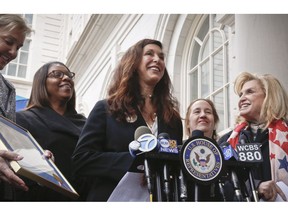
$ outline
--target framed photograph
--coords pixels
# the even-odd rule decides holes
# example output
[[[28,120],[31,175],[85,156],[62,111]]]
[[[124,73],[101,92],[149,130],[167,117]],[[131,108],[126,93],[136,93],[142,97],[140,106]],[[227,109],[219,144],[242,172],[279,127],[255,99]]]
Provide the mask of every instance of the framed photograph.
[[[60,171],[56,166],[52,160],[44,157],[44,152],[42,148],[27,130],[18,125],[4,117],[0,115],[0,150],[8,150],[19,154],[25,158],[19,161],[11,161],[10,164],[15,173],[16,173],[37,182],[42,185],[46,186],[75,200],[79,197],[78,193],[76,192]]]

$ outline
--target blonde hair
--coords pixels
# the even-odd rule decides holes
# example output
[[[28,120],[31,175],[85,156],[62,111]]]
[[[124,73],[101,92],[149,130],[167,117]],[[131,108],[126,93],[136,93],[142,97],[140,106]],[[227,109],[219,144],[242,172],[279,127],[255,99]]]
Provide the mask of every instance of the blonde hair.
[[[5,30],[10,31],[14,29],[18,29],[22,30],[22,31],[25,36],[31,33],[31,30],[26,21],[21,15],[15,14],[0,14],[0,29],[1,29]]]
[[[239,95],[244,84],[249,81],[256,80],[260,85],[265,95],[265,98],[261,110],[260,115],[260,119],[266,123],[266,129],[272,121],[280,119],[287,121],[288,117],[288,97],[286,91],[277,78],[270,74],[259,75],[246,72],[242,72],[235,80],[234,86],[234,90],[237,95]]]

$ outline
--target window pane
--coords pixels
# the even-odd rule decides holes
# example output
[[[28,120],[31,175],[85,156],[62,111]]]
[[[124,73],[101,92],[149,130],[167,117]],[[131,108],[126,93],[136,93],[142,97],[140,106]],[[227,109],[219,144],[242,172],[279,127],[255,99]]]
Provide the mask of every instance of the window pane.
[[[210,92],[209,83],[210,78],[209,73],[209,61],[208,61],[202,65],[201,68],[201,97],[205,97],[204,98],[209,95]]]
[[[6,74],[6,70],[7,66],[5,67],[3,68],[5,69],[0,70],[1,74]]]
[[[27,64],[28,60],[28,53],[25,52],[21,52],[20,55],[20,64]]]
[[[226,68],[225,75],[227,76],[227,80],[231,80],[230,79],[228,71],[232,71],[231,67],[230,69],[229,54],[230,56],[229,49],[229,43],[224,46],[225,48],[226,54],[227,55],[223,56],[225,60],[225,65],[226,63],[225,70]]]
[[[29,51],[30,41],[31,40],[25,40],[23,46],[21,48],[22,51]]]
[[[225,25],[223,29],[223,30],[225,34],[225,38],[226,40],[229,36],[229,27]]]
[[[198,33],[197,36],[201,41],[203,41],[209,30],[209,16],[207,16],[207,17],[203,23],[201,28]]]
[[[213,51],[220,47],[222,44],[222,37],[219,31],[213,31]]]
[[[219,122],[218,126],[217,131],[220,131],[224,130],[224,121],[223,123],[224,117],[224,102],[223,91],[222,91],[212,97],[214,98],[212,99],[215,105],[215,107],[217,111],[219,118],[220,121]]]
[[[7,65],[8,66],[8,70],[7,75],[14,76],[16,76],[16,71],[17,65],[12,63],[10,63],[9,66]]]
[[[221,50],[214,56],[213,57],[213,87],[214,92],[215,90],[222,87],[224,83],[223,82],[223,50]]]
[[[193,69],[198,63],[198,58],[199,54],[200,46],[195,40],[194,43],[191,62],[191,68],[189,69]]]
[[[191,101],[198,98],[198,72],[197,70],[195,71],[191,74],[190,75],[190,87],[191,85],[190,92],[190,101]]]
[[[17,63],[18,61],[19,52],[18,50],[18,54],[16,58],[11,61],[13,63]]]
[[[27,67],[22,65],[20,65],[19,68],[18,73],[18,77],[25,78],[26,77],[26,73]]]
[[[28,24],[32,25],[33,19],[33,14],[25,14],[24,16],[28,23]]]
[[[209,54],[210,53],[209,48],[209,44],[210,36],[207,41],[206,41],[204,45],[203,43],[204,47],[203,45],[203,51],[202,55],[201,60],[204,60]]]

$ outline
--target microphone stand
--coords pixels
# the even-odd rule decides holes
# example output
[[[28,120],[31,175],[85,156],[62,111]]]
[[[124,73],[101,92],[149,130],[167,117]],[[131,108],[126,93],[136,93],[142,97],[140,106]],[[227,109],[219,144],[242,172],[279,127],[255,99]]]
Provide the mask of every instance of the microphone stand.
[[[224,190],[223,184],[221,180],[218,181],[218,182],[220,193],[222,196],[224,202],[226,202],[226,198]]]
[[[179,195],[178,186],[179,188],[178,181],[178,177],[177,173],[174,173],[173,176],[174,183],[173,186],[174,186],[173,189],[174,191],[173,195],[173,199],[171,200],[178,202],[179,200]]]
[[[169,169],[167,164],[164,164],[163,167],[163,181],[164,187],[163,189],[166,196],[166,201],[169,201],[170,190],[169,187],[169,172],[168,168]]]
[[[194,190],[195,188],[194,195],[194,201],[197,202],[198,202],[199,198],[199,188],[197,184],[198,183],[194,183]]]
[[[187,187],[185,177],[183,173],[182,169],[180,169],[179,174],[179,183],[180,193],[180,197],[181,201],[186,201],[188,197],[187,192]]]
[[[149,195],[150,202],[154,202],[153,201],[152,185],[151,180],[149,167],[148,162],[148,160],[146,159],[144,159],[144,170],[147,183],[147,184]]]
[[[237,175],[235,171],[231,170],[231,178],[235,193],[236,197],[238,201],[243,201],[243,196],[241,190],[241,189]]]
[[[256,189],[254,179],[253,174],[250,168],[248,172],[249,176],[249,181],[253,196],[255,202],[259,202],[259,200],[258,191]]]
[[[160,202],[162,201],[161,186],[161,178],[158,170],[156,170],[156,191],[157,201]]]
[[[255,202],[259,202],[258,192],[255,185],[254,178],[251,168],[248,169],[249,181],[252,192],[253,197]],[[245,140],[244,139],[240,139],[240,143],[243,144],[245,144]]]

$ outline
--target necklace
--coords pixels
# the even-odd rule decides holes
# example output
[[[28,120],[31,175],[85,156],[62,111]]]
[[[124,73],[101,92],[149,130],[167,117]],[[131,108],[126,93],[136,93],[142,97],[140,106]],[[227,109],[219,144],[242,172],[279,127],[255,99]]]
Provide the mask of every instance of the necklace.
[[[141,95],[142,98],[147,99],[145,98],[152,99],[153,95],[152,94],[148,94],[146,95]]]

